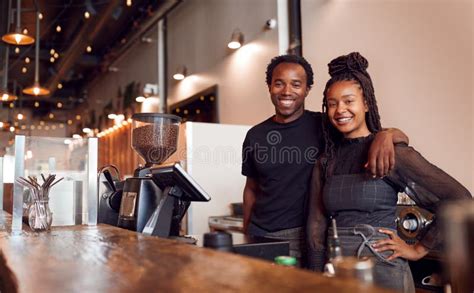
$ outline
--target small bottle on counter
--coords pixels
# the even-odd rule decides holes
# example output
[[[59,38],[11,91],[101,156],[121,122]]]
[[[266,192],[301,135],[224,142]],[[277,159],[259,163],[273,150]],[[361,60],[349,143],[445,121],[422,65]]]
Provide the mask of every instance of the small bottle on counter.
[[[327,276],[331,276],[329,277],[335,276],[335,262],[340,261],[342,258],[342,251],[340,246],[340,242],[338,236],[336,221],[334,218],[331,218],[333,234],[331,238],[328,239],[328,261],[325,265],[324,270],[324,274]]]
[[[295,257],[289,256],[278,256],[274,258],[274,262],[279,265],[283,266],[292,267],[296,267],[297,263],[297,261]]]

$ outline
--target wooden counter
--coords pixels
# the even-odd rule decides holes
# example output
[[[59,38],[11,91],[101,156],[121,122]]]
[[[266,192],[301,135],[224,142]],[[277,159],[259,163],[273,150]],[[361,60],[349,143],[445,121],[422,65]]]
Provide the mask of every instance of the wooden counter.
[[[36,233],[30,232],[14,235],[4,229],[0,234],[0,247],[5,259],[0,260],[0,280],[4,285],[3,289],[8,291],[14,278],[18,279],[18,288],[20,292],[212,292],[323,292],[352,293],[359,292],[378,293],[389,291],[365,286],[351,280],[340,280],[327,278],[318,274],[293,268],[280,267],[270,263],[233,254],[220,252],[170,240],[147,236],[107,225],[99,225],[94,227],[84,226],[75,226],[55,228],[50,232]],[[0,220],[9,220],[4,215],[0,215]],[[9,275],[10,270],[14,277]]]

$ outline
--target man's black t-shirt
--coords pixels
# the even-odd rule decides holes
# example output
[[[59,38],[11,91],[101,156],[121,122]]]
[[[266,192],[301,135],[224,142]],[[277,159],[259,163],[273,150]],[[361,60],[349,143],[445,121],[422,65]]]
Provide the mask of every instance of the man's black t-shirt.
[[[322,124],[322,114],[318,112],[305,111],[303,115],[296,120],[289,123],[276,123],[272,117],[250,129],[247,134],[243,144],[243,152],[242,175],[256,179],[260,190],[256,197],[250,221],[257,226],[269,232],[304,226],[306,212],[305,205],[309,190],[309,186],[313,167],[316,160],[323,151]]]

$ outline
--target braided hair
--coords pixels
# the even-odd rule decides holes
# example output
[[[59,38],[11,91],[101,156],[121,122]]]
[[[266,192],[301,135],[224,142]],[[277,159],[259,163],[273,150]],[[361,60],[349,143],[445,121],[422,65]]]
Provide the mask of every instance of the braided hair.
[[[329,89],[334,83],[342,81],[353,81],[359,85],[362,91],[363,96],[368,107],[368,111],[365,115],[367,126],[371,133],[376,133],[382,129],[381,123],[374,91],[373,83],[367,70],[368,66],[368,62],[359,52],[352,52],[352,53],[335,58],[328,65],[328,69],[330,78],[326,84],[323,94],[322,112],[324,113],[323,126],[323,132],[325,143],[325,154],[323,158],[323,166],[327,175],[328,162],[335,157],[336,142],[342,138],[342,134],[331,124],[327,115],[327,94]]]

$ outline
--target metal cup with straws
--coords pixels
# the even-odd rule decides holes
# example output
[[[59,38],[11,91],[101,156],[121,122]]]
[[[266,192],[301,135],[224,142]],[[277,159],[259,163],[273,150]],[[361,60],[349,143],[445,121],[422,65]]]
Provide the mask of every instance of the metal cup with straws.
[[[49,208],[49,190],[64,178],[61,178],[55,181],[56,175],[52,174],[46,178],[42,173],[41,176],[44,182],[40,185],[37,178],[33,176],[28,176],[28,178],[20,177],[17,180],[18,183],[30,190],[31,202],[28,211],[28,222],[31,229],[35,231],[41,231],[50,230],[52,219],[52,213]]]

